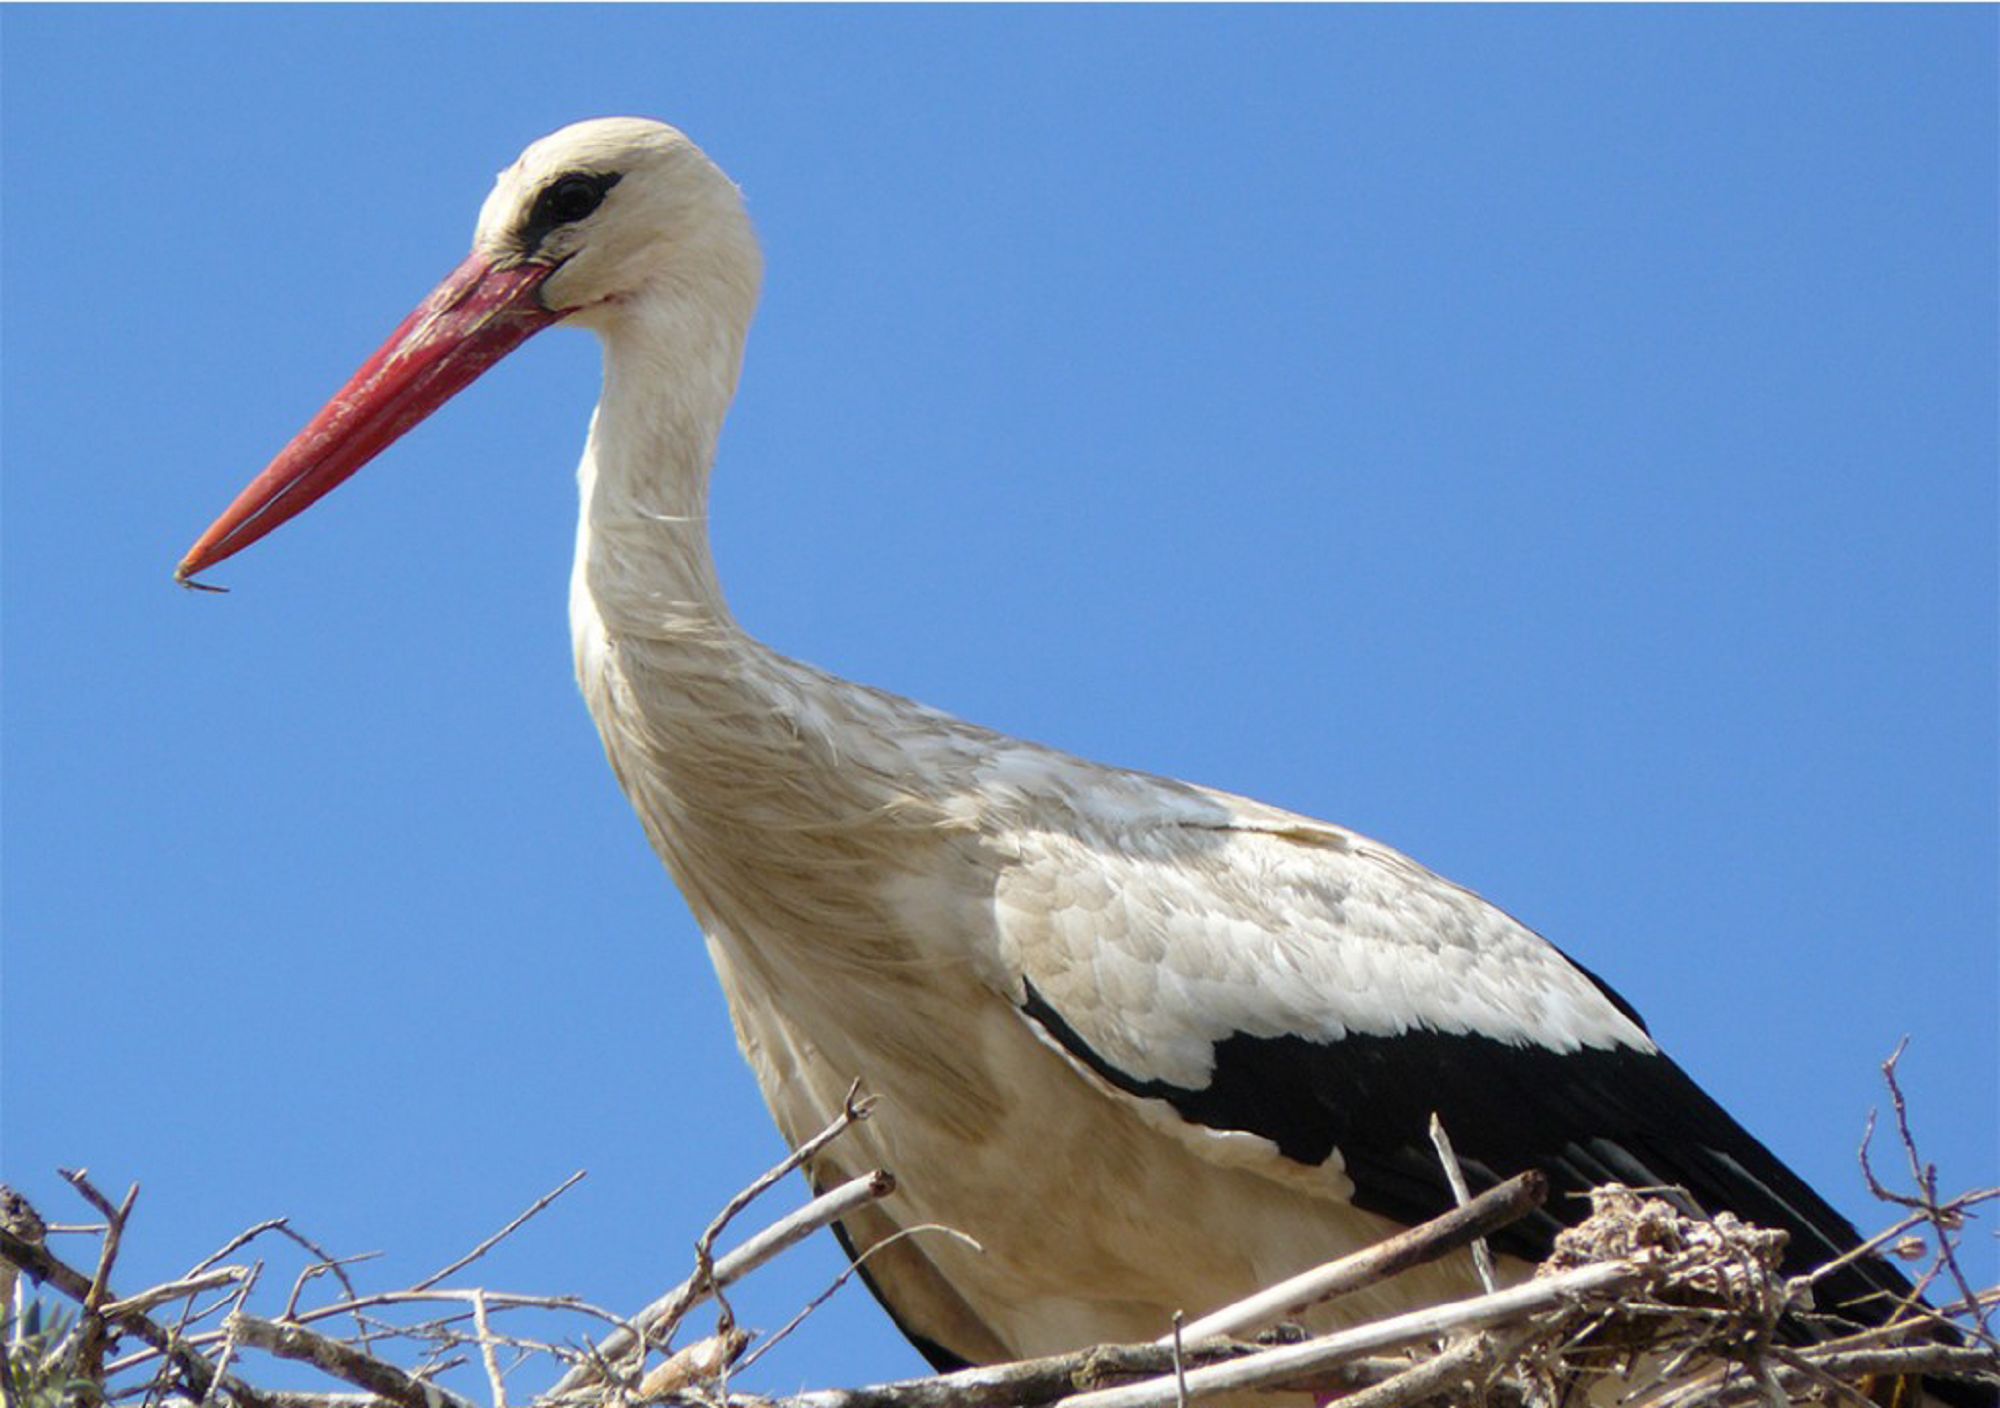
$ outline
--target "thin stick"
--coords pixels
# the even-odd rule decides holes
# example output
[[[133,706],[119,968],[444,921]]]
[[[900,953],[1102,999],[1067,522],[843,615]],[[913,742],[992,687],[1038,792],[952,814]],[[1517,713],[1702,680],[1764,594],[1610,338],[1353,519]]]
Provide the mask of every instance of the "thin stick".
[[[940,1224],[920,1224],[897,1232],[875,1243],[853,1260],[825,1289],[815,1296],[784,1325],[763,1340],[754,1351],[734,1366],[736,1372],[747,1372],[754,1364],[787,1338],[815,1312],[835,1295],[873,1256],[896,1243],[921,1233],[935,1232],[956,1238],[977,1253],[985,1250],[976,1240],[963,1233]]]
[[[310,1238],[292,1227],[286,1216],[266,1220],[243,1230],[191,1270],[190,1277],[204,1271],[223,1257],[266,1233],[276,1232],[290,1240],[318,1259],[316,1263],[305,1268],[296,1280],[284,1316],[285,1320],[293,1318],[298,1298],[308,1281],[319,1274],[332,1273],[340,1283],[349,1301],[359,1298],[358,1290],[344,1271],[343,1267],[380,1256],[379,1252],[363,1253],[337,1259]],[[368,1339],[368,1329],[356,1318],[364,1345]]]
[[[119,1327],[171,1357],[196,1396],[206,1396],[210,1387],[219,1377],[206,1359],[142,1312],[122,1312],[110,1317]],[[89,1292],[91,1280],[40,1246],[25,1241],[0,1225],[0,1256],[79,1304]],[[244,1408],[267,1408],[267,1396],[234,1378],[223,1380],[223,1386]]]
[[[1648,1270],[1622,1261],[1589,1265],[1482,1296],[1391,1317],[1303,1343],[1266,1350],[1240,1360],[1190,1371],[1184,1385],[1190,1400],[1267,1386],[1293,1383],[1355,1356],[1402,1346],[1544,1310],[1578,1296],[1617,1290],[1645,1278]],[[1175,1402],[1178,1384],[1157,1380],[1071,1396],[1060,1401],[1058,1408],[1165,1408]]]
[[[612,1332],[596,1350],[596,1361],[609,1363],[632,1351],[642,1334],[651,1337],[659,1326],[675,1322],[708,1297],[708,1284],[727,1286],[815,1232],[864,1205],[880,1200],[895,1189],[894,1178],[880,1169],[845,1183],[796,1210],[714,1263],[710,1277],[686,1281],[642,1310],[634,1319],[638,1333],[627,1327]],[[583,1362],[571,1368],[544,1397],[554,1397],[600,1380],[597,1362]]]
[[[586,1176],[586,1170],[579,1169],[556,1188],[545,1194],[507,1225],[483,1241],[464,1256],[409,1288],[416,1291],[427,1290],[475,1261],[539,1213]]]
[[[249,1274],[249,1268],[241,1266],[227,1266],[149,1289],[134,1296],[111,1302],[102,1308],[106,1318],[115,1319],[134,1312],[146,1312],[161,1304],[238,1282]]]
[[[710,1261],[714,1243],[733,1220],[756,1199],[792,1172],[802,1167],[854,1124],[867,1118],[875,1103],[874,1098],[861,1095],[861,1081],[855,1079],[844,1098],[842,1111],[823,1129],[731,1198],[703,1232],[696,1247],[698,1266]]]
[[[783,1399],[782,1408],[1019,1408],[1048,1403],[1084,1384],[1101,1383],[1110,1379],[1172,1374],[1172,1349],[1160,1345],[1108,1346],[1010,1363],[978,1367],[920,1379],[896,1381],[850,1390],[818,1390]],[[1245,1357],[1255,1351],[1238,1343],[1219,1340],[1187,1347],[1186,1362],[1190,1365],[1212,1364]]]
[[[1465,1340],[1376,1384],[1343,1396],[1338,1401],[1341,1408],[1394,1408],[1398,1405],[1418,1403],[1439,1395],[1449,1386],[1489,1367],[1498,1356],[1498,1348],[1489,1336],[1479,1335]]]
[[[1429,1120],[1429,1134],[1443,1167],[1458,1206],[1462,1208],[1470,1202],[1471,1196],[1468,1184],[1440,1117],[1434,1110]],[[1483,1237],[1472,1239],[1470,1246],[1473,1263],[1484,1289],[1490,1293],[1498,1287],[1491,1253]]]
[[[1172,1341],[1173,1365],[1176,1387],[1176,1408],[1186,1408],[1188,1401],[1186,1378],[1185,1349],[1183,1342],[1183,1312],[1176,1310],[1173,1316]]]
[[[474,1319],[480,1351],[493,1395],[493,1408],[508,1408],[504,1380],[498,1365],[494,1337],[488,1319],[486,1298],[483,1291],[474,1288],[472,1293]],[[582,1177],[580,1170],[577,1177]]]
[[[1329,1299],[1383,1281],[1411,1267],[1429,1262],[1465,1244],[1471,1238],[1510,1224],[1543,1204],[1549,1185],[1542,1173],[1531,1169],[1475,1197],[1465,1205],[1366,1248],[1293,1277],[1194,1321],[1184,1332],[1189,1344],[1225,1335],[1243,1335]]]
[[[86,1170],[57,1170],[88,1201],[108,1219],[96,1270],[81,1304],[83,1316],[79,1331],[76,1363],[78,1376],[93,1382],[101,1380],[105,1322],[102,1313],[109,1293],[109,1276],[121,1248],[123,1233],[139,1192],[139,1184],[131,1184],[121,1204],[114,1208],[105,1196],[90,1183]]]
[[[473,1291],[433,1289],[420,1292],[383,1292],[306,1311],[287,1319],[302,1325],[341,1315],[353,1314],[371,1340],[407,1333],[407,1328],[381,1322],[369,1323],[361,1312],[383,1306],[443,1302],[470,1304]],[[629,1327],[626,1319],[576,1297],[552,1297],[481,1291],[492,1310],[541,1309],[585,1314],[621,1330]],[[177,1339],[177,1348],[195,1352],[224,1341],[228,1333],[223,1329]],[[147,1351],[134,1353],[112,1367],[120,1371],[138,1366],[164,1350],[164,1330],[162,1342]],[[0,1254],[5,1254],[4,1235],[0,1235]],[[465,1319],[470,1311],[453,1319]]]
[[[419,1380],[361,1350],[298,1325],[283,1325],[239,1312],[231,1315],[228,1324],[238,1342],[286,1359],[309,1363],[340,1379],[407,1408],[475,1408],[471,1401],[440,1387]]]
[[[230,1334],[226,1339],[216,1364],[216,1376],[200,1401],[205,1405],[212,1401],[215,1393],[216,1383],[224,1381],[228,1369],[234,1357],[236,1346],[234,1335]],[[262,1273],[263,1261],[258,1261],[252,1268],[239,1288],[235,1298],[235,1314],[241,1313],[250,1293]],[[161,1368],[167,1367],[164,1360]]]
[[[237,1234],[221,1247],[190,1269],[189,1277],[199,1275],[228,1255],[257,1237],[286,1224],[286,1218],[275,1218],[264,1221],[245,1229]]]
[[[1829,1374],[1844,1376],[1925,1374],[1961,1378],[2000,1376],[2000,1358],[1992,1350],[1941,1344],[1924,1344],[1816,1355],[1813,1349],[1796,1351],[1800,1358]]]

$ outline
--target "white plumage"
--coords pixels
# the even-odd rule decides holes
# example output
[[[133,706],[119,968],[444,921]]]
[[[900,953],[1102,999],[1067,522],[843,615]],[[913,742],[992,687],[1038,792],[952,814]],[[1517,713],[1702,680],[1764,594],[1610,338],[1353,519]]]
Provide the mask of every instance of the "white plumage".
[[[182,579],[237,550],[325,492],[516,342],[557,319],[595,329],[605,344],[605,385],[580,472],[582,511],[570,600],[578,677],[614,770],[707,936],[744,1051],[785,1134],[797,1142],[827,1122],[856,1077],[884,1099],[881,1113],[814,1170],[824,1180],[878,1162],[899,1174],[899,1196],[849,1222],[850,1239],[869,1246],[900,1226],[942,1222],[975,1236],[983,1254],[944,1239],[907,1239],[870,1264],[875,1286],[901,1325],[941,1364],[1158,1336],[1176,1310],[1200,1313],[1449,1202],[1421,1127],[1439,1109],[1474,1173],[1493,1178],[1539,1163],[1568,1191],[1608,1177],[1667,1184],[1793,1230],[1796,1260],[1819,1261],[1853,1231],[1662,1057],[1632,1011],[1560,952],[1478,897],[1359,834],[1200,787],[1108,768],[995,734],[780,657],[743,633],[724,604],[707,543],[707,480],[757,296],[760,261],[737,191],[681,134],[658,124],[622,119],[580,124],[535,144],[497,180],[464,267],[187,557]],[[1440,1266],[1341,1304],[1347,1318],[1465,1288],[1465,1270]],[[1508,1245],[1533,1256],[1554,1226],[1545,1217]],[[1891,1283],[1865,1263],[1847,1290]]]

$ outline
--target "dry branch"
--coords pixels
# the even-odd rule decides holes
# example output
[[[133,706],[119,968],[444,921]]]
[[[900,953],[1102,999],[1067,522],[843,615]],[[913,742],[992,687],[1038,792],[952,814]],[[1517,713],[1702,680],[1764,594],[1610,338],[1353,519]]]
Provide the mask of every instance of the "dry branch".
[[[1588,1266],[1489,1294],[1393,1316],[1342,1332],[1260,1352],[1234,1362],[1188,1372],[1185,1387],[1189,1399],[1295,1384],[1360,1355],[1426,1342],[1455,1332],[1513,1321],[1590,1297],[1614,1295],[1644,1280],[1644,1269],[1626,1263],[1616,1262]],[[1058,1408],[1165,1408],[1176,1401],[1173,1381],[1155,1382],[1076,1395],[1061,1401]]]
[[[515,1396],[522,1408],[633,1408],[669,1400],[729,1408],[1165,1408],[1274,1387],[1350,1408],[1542,1408],[1581,1397],[1606,1378],[1631,1408],[1872,1408],[1864,1385],[1949,1380],[2000,1387],[2000,1356],[1983,1326],[2000,1291],[1975,1291],[1954,1252],[1969,1220],[1999,1189],[1942,1197],[1936,1170],[1919,1158],[1891,1058],[1885,1069],[1915,1193],[1892,1193],[1866,1173],[1901,1216],[1875,1243],[1889,1245],[1919,1227],[1932,1236],[1931,1280],[1955,1290],[1962,1304],[1956,1340],[1944,1313],[1912,1300],[1884,1325],[1811,1344],[1787,1343],[1777,1332],[1809,1298],[1810,1276],[1788,1279],[1777,1270],[1782,1238],[1723,1216],[1704,1222],[1625,1189],[1598,1190],[1591,1219],[1559,1237],[1555,1256],[1528,1282],[1298,1341],[1295,1323],[1323,1303],[1469,1245],[1542,1204],[1548,1185],[1531,1172],[1472,1198],[1439,1218],[1191,1321],[1155,1344],[1105,1347],[920,1379],[766,1400],[733,1393],[729,1383],[858,1270],[857,1262],[774,1334],[740,1328],[724,1304],[714,1333],[673,1354],[670,1341],[693,1310],[815,1231],[895,1190],[887,1173],[868,1174],[814,1198],[718,1257],[714,1244],[752,1204],[869,1112],[857,1090],[828,1129],[730,1200],[694,1243],[693,1274],[631,1318],[574,1299],[440,1284],[482,1258],[578,1181],[572,1177],[443,1270],[400,1290],[360,1292],[338,1259],[280,1218],[253,1225],[178,1279],[120,1298],[110,1285],[138,1189],[115,1204],[79,1173],[65,1177],[103,1219],[95,1261],[87,1272],[48,1251],[36,1210],[0,1191],[0,1275],[19,1270],[79,1308],[45,1367],[78,1375],[77,1408],[336,1408],[483,1408],[435,1379],[457,1364],[484,1375],[486,1408],[510,1408],[508,1378],[525,1367],[560,1376],[551,1390]],[[280,1234],[310,1255],[275,1320],[250,1308],[264,1265],[220,1265],[224,1257],[266,1234]],[[564,1347],[503,1330],[499,1317],[528,1309],[583,1316],[612,1330],[597,1347]],[[254,1350],[314,1366],[347,1388],[321,1393],[265,1390],[245,1381],[240,1356]],[[1282,1323],[1294,1341],[1263,1347],[1236,1338]],[[147,1347],[105,1365],[102,1352],[123,1335]],[[335,1298],[306,1305],[307,1292],[329,1274],[341,1283]],[[342,1337],[318,1327],[345,1316],[354,1322]],[[1457,1163],[1442,1139],[1438,1153],[1449,1173]],[[154,1313],[180,1302],[178,1321]]]
[[[117,1311],[115,1307],[123,1302],[113,1300],[103,1313],[105,1319],[168,1357],[184,1378],[185,1386],[196,1399],[204,1398],[219,1379],[215,1367],[202,1355],[186,1345],[140,1310]],[[45,1283],[81,1306],[89,1294],[92,1280],[40,1247],[24,1241],[9,1230],[0,1227],[0,1260],[5,1260],[36,1281]],[[255,1408],[265,1402],[263,1396],[246,1384],[230,1378],[222,1385],[240,1403]]]
[[[426,1290],[460,1271],[481,1257],[538,1214],[586,1176],[585,1170],[578,1170],[561,1184],[540,1198],[508,1224],[481,1242],[465,1255],[415,1284],[411,1290]]]
[[[635,1317],[636,1331],[629,1328],[612,1333],[597,1349],[597,1359],[575,1365],[549,1393],[554,1398],[601,1380],[598,1363],[614,1361],[631,1352],[643,1337],[649,1344],[669,1332],[690,1311],[712,1295],[718,1287],[727,1287],[794,1245],[860,1207],[889,1195],[895,1188],[893,1177],[880,1169],[831,1190],[746,1242],[743,1246],[650,1304]]]
[[[1352,1254],[1282,1281],[1251,1297],[1196,1320],[1183,1329],[1184,1342],[1194,1343],[1217,1336],[1246,1334],[1331,1299],[1377,1283],[1442,1256],[1515,1221],[1544,1202],[1548,1191],[1547,1177],[1533,1170],[1517,1176],[1439,1217]]]
[[[476,1408],[466,1399],[434,1384],[425,1383],[361,1350],[298,1325],[283,1325],[238,1312],[230,1317],[225,1328],[236,1342],[288,1359],[309,1363],[342,1380],[405,1408]]]

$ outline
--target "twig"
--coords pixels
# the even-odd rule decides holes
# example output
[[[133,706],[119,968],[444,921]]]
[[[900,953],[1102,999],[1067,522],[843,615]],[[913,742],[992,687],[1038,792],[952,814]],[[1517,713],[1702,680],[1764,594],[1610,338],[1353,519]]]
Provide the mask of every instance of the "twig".
[[[859,1078],[850,1083],[839,1113],[825,1127],[729,1199],[700,1235],[694,1248],[695,1274],[674,1292],[646,1309],[637,1322],[640,1368],[653,1342],[669,1343],[680,1321],[698,1302],[713,1297],[720,1307],[714,1338],[726,1340],[735,1330],[735,1317],[722,1291],[726,1282],[718,1277],[712,1248],[722,1233],[748,1206],[792,1172],[799,1169],[859,1121],[866,1119],[876,1101],[863,1095]],[[718,1372],[722,1377],[722,1397],[727,1398],[727,1375],[734,1354],[720,1361]],[[586,1367],[578,1364],[565,1377],[565,1382]]]
[[[354,1314],[370,1341],[409,1333],[408,1327],[379,1323],[370,1326],[360,1312],[385,1306],[441,1302],[468,1304],[475,1292],[435,1288],[427,1291],[378,1293],[300,1313],[294,1323],[309,1324],[340,1315]],[[481,1291],[492,1310],[537,1309],[552,1310],[588,1315],[620,1329],[629,1322],[609,1311],[574,1297],[552,1297]],[[179,1346],[190,1351],[200,1350],[226,1340],[226,1330],[217,1330],[179,1340]],[[114,1366],[118,1371],[135,1367],[159,1353],[163,1346],[157,1345],[150,1351],[131,1356]],[[453,1319],[470,1318],[470,1310]]]
[[[894,1178],[880,1170],[845,1183],[796,1210],[714,1263],[711,1276],[701,1279],[724,1287],[752,1271],[801,1240],[860,1207],[887,1196],[894,1188]],[[634,1318],[638,1334],[628,1327],[612,1332],[596,1350],[596,1360],[574,1365],[549,1392],[548,1397],[569,1393],[599,1380],[598,1362],[613,1362],[633,1349],[642,1334],[650,1338],[659,1327],[675,1323],[708,1296],[708,1287],[693,1278],[651,1303]]]
[[[561,1184],[541,1197],[512,1221],[456,1261],[409,1288],[416,1291],[427,1290],[475,1261],[539,1213],[586,1176],[586,1170],[579,1169]]]
[[[825,1289],[815,1296],[782,1327],[764,1339],[751,1354],[735,1367],[740,1371],[746,1371],[788,1337],[847,1283],[873,1256],[896,1243],[921,1233],[936,1232],[956,1238],[976,1252],[983,1252],[984,1248],[973,1238],[957,1230],[938,1224],[920,1224],[897,1232],[875,1243],[853,1259]]]
[[[851,1084],[843,1100],[842,1109],[826,1127],[792,1151],[783,1159],[729,1199],[699,1237],[695,1249],[697,1271],[694,1284],[713,1280],[713,1248],[720,1235],[743,1210],[792,1172],[801,1168],[855,1124],[867,1118],[875,1103],[875,1098],[862,1096],[861,1081],[857,1078]],[[664,1330],[670,1332],[679,1315],[662,1321]]]
[[[206,1397],[212,1384],[220,1378],[206,1358],[140,1311],[106,1315],[121,1328],[171,1357],[194,1397]],[[92,1280],[40,1247],[23,1240],[0,1226],[0,1256],[80,1304],[88,1293]],[[223,1388],[245,1408],[268,1408],[268,1396],[235,1378],[222,1379]]]
[[[275,1232],[287,1238],[314,1257],[316,1261],[302,1270],[294,1284],[283,1318],[293,1319],[298,1299],[308,1281],[319,1275],[330,1273],[335,1276],[350,1301],[360,1298],[358,1290],[344,1272],[344,1267],[381,1256],[379,1252],[361,1253],[337,1259],[309,1237],[292,1227],[288,1216],[263,1220],[243,1230],[190,1270],[189,1276],[197,1275],[239,1248],[268,1233]],[[368,1340],[366,1327],[357,1319],[364,1343]]]
[[[1468,1184],[1440,1117],[1434,1110],[1429,1120],[1429,1135],[1442,1165],[1458,1206],[1462,1208],[1470,1202],[1471,1196]],[[1470,1244],[1471,1257],[1482,1286],[1489,1293],[1497,1289],[1497,1281],[1491,1253],[1483,1237],[1475,1237]]]
[[[263,1263],[259,1260],[245,1278],[236,1295],[234,1315],[240,1315],[251,1291],[261,1274]],[[222,1381],[235,1354],[236,1339],[233,1333],[226,1332],[222,1351],[216,1362],[216,1381]],[[200,1401],[205,1405],[214,1397],[214,1381]]]
[[[358,1298],[358,1291],[344,1269],[345,1265],[379,1257],[379,1252],[360,1253],[346,1258],[337,1258],[292,1226],[288,1219],[280,1219],[271,1230],[289,1239],[317,1258],[319,1263],[338,1281],[350,1301]],[[364,1344],[368,1343],[368,1333],[357,1315],[356,1320]]]
[[[159,1305],[227,1285],[236,1284],[249,1274],[249,1267],[229,1266],[161,1285],[127,1298],[111,1302],[103,1307],[104,1316],[114,1319],[132,1313],[149,1311]]]
[[[86,1170],[58,1170],[59,1174],[107,1219],[97,1267],[81,1304],[82,1315],[75,1355],[78,1376],[90,1382],[101,1382],[106,1323],[103,1310],[109,1295],[109,1277],[121,1247],[124,1230],[139,1192],[139,1184],[131,1184],[121,1204],[115,1207],[89,1181]]]
[[[1547,1178],[1537,1170],[1529,1170],[1475,1197],[1462,1206],[1376,1244],[1283,1281],[1237,1303],[1201,1317],[1185,1328],[1186,1339],[1190,1344],[1218,1336],[1245,1334],[1319,1303],[1387,1279],[1407,1269],[1436,1259],[1478,1236],[1508,1225],[1543,1204],[1548,1192]]]
[[[86,1201],[106,1219],[103,1229],[107,1235],[118,1230],[118,1209],[111,1204],[106,1196],[89,1181],[87,1168],[71,1169],[58,1168],[57,1173]],[[132,1197],[128,1194],[128,1204]]]
[[[1048,1402],[1083,1387],[1136,1376],[1151,1377],[1172,1373],[1172,1348],[1158,1345],[1101,1346],[1088,1350],[962,1370],[922,1379],[896,1381],[850,1390],[817,1390],[782,1399],[782,1408],[1020,1408]],[[1186,1363],[1193,1366],[1224,1362],[1252,1355],[1252,1347],[1228,1341],[1212,1341],[1187,1347]]]
[[[264,1233],[285,1225],[286,1218],[274,1218],[254,1225],[238,1233],[222,1246],[191,1268],[188,1275],[192,1277],[200,1274],[233,1252]]]
[[[1488,1335],[1475,1335],[1372,1386],[1358,1390],[1339,1399],[1340,1408],[1398,1408],[1402,1405],[1418,1403],[1439,1395],[1451,1385],[1488,1369],[1499,1356],[1499,1348]]]
[[[493,1408],[508,1408],[504,1380],[498,1365],[494,1338],[488,1318],[486,1297],[482,1290],[472,1291],[474,1320],[482,1359],[493,1395]]]
[[[1920,1157],[1909,1119],[1907,1102],[1896,1069],[1908,1046],[1909,1038],[1905,1036],[1880,1067],[1890,1095],[1898,1132],[1917,1195],[1901,1194],[1885,1186],[1874,1170],[1869,1152],[1878,1119],[1874,1110],[1868,1115],[1859,1152],[1859,1163],[1871,1194],[1881,1201],[1911,1210],[1912,1216],[1899,1225],[1898,1232],[1919,1222],[1927,1224],[1937,1244],[1934,1262],[1896,1314],[1932,1315],[1920,1298],[1932,1281],[1947,1274],[1956,1285],[1963,1301],[1972,1307],[1970,1332],[1990,1344],[1994,1343],[1989,1311],[1983,1308],[1958,1258],[1957,1245],[1968,1208],[1985,1197],[1984,1192],[1944,1203],[1939,1197],[1937,1168]]]
[[[1840,1380],[1786,1346],[1771,1346],[1771,1351],[1781,1365],[1799,1372],[1819,1388],[1837,1398],[1846,1400],[1854,1408],[1874,1408],[1872,1400],[1857,1388]]]
[[[1404,1346],[1458,1331],[1499,1323],[1565,1303],[1570,1298],[1619,1290],[1641,1281],[1650,1270],[1627,1262],[1604,1262],[1549,1276],[1493,1293],[1395,1316],[1302,1343],[1266,1350],[1237,1361],[1188,1372],[1185,1387],[1191,1400],[1260,1387],[1288,1384],[1362,1354]],[[1163,1408],[1174,1401],[1177,1384],[1155,1381],[1072,1396],[1061,1401],[1058,1408]]]
[[[1899,1133],[1916,1185],[1920,1190],[1938,1242],[1939,1263],[1955,1282],[1962,1297],[1968,1302],[1976,1302],[1978,1296],[1956,1255],[1957,1238],[1954,1234],[1963,1227],[1962,1209],[1954,1205],[1940,1206],[1938,1195],[1938,1175],[1936,1165],[1925,1161],[1920,1157],[1909,1119],[1907,1101],[1897,1076],[1897,1066],[1908,1045],[1907,1035],[1883,1064],[1882,1072],[1890,1091]],[[1974,1315],[1975,1326],[1982,1335],[1990,1335],[1990,1327],[1985,1315]]]
[[[340,1379],[407,1408],[476,1408],[470,1401],[434,1384],[425,1383],[365,1352],[298,1325],[283,1325],[239,1312],[230,1316],[228,1326],[238,1342],[286,1359],[309,1363]]]
[[[1788,1351],[1783,1358],[1800,1362],[1786,1362],[1772,1372],[1788,1397],[1820,1382],[1820,1375],[1856,1379],[1870,1375],[1893,1377],[1925,1375],[1971,1382],[2000,1380],[2000,1356],[1989,1350],[1931,1343],[1909,1346],[1830,1352],[1826,1344]],[[1730,1376],[1728,1364],[1709,1369],[1692,1382],[1669,1386],[1666,1392],[1640,1400],[1648,1408],[1722,1408],[1756,1397],[1754,1387]]]
[[[1850,1377],[1866,1375],[1928,1375],[1970,1378],[1975,1376],[2000,1377],[2000,1358],[1992,1350],[1936,1343],[1819,1354],[1813,1349],[1798,1351],[1800,1357],[1829,1374]]]

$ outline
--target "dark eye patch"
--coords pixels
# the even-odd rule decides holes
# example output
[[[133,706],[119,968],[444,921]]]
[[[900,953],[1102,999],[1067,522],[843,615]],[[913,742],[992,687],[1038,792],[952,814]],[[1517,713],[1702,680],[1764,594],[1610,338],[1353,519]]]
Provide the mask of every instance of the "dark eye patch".
[[[619,173],[571,172],[556,178],[539,192],[521,232],[522,243],[531,251],[555,228],[584,219],[597,209],[609,191],[621,178]]]

